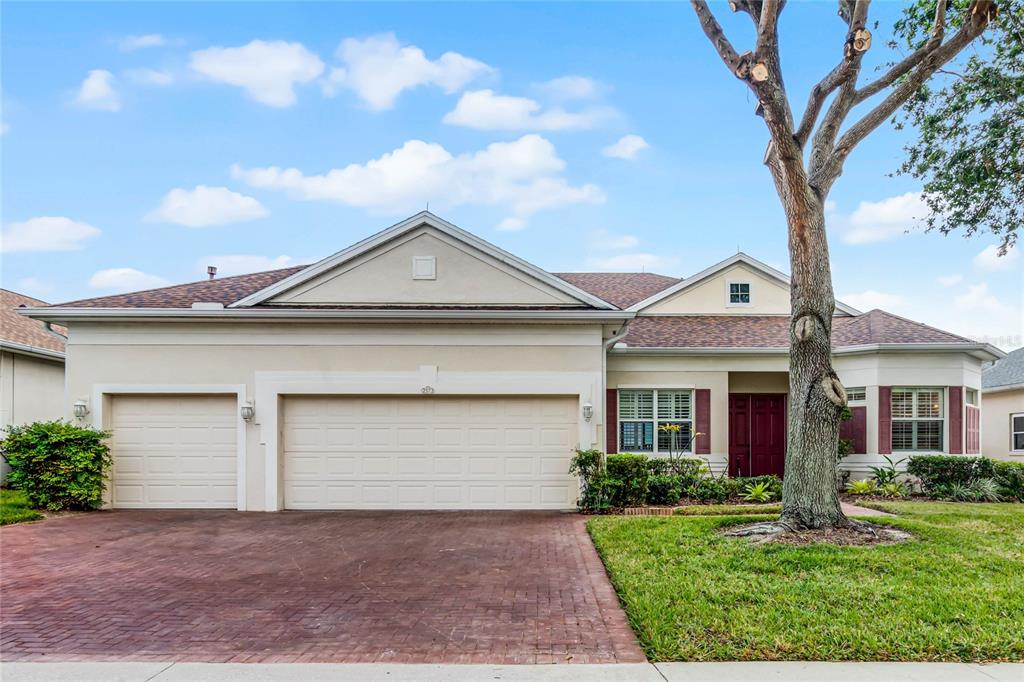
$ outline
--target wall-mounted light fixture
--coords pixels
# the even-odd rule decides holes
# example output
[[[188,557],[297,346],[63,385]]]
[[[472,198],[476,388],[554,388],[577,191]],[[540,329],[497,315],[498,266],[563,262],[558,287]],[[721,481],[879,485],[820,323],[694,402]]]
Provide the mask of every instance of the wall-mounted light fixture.
[[[255,410],[254,405],[252,401],[248,401],[240,407],[240,413],[241,417],[244,421],[249,422],[253,419],[255,414]]]
[[[590,422],[593,417],[593,405],[587,401],[582,407],[582,413],[585,421]]]
[[[84,400],[79,400],[74,403],[73,408],[73,413],[76,418],[81,419],[85,418],[89,414],[89,410],[88,403]]]

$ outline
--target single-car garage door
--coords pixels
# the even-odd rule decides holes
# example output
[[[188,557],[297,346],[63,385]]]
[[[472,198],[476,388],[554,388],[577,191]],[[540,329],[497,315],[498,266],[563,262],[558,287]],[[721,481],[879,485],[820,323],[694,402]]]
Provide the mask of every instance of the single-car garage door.
[[[119,395],[113,397],[110,423],[112,456],[111,491],[113,506],[123,508],[236,508],[236,478],[237,464],[236,441],[236,398],[229,396],[193,396]]]
[[[577,399],[566,397],[437,397],[382,397],[296,396],[284,400],[284,499],[286,509],[400,508],[407,509],[565,509],[575,504],[576,483],[567,473],[572,451],[578,440]]]

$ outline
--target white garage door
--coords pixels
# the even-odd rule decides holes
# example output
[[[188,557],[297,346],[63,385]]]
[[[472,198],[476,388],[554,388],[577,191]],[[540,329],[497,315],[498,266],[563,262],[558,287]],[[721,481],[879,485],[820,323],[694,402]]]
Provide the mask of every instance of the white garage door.
[[[113,506],[123,508],[236,508],[236,476],[237,464],[236,441],[236,398],[229,396],[115,396],[112,401],[111,430],[111,452],[113,459],[111,492]]]
[[[578,435],[576,399],[564,397],[309,397],[286,397],[284,411],[284,507],[294,509],[404,508],[408,509],[565,509],[575,504],[576,483],[566,472]]]

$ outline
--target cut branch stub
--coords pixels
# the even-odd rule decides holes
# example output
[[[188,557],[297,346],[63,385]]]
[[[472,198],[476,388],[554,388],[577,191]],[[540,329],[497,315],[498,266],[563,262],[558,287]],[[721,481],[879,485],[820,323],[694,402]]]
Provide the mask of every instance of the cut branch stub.
[[[751,64],[753,56],[751,52],[747,52],[740,55],[739,56],[734,72],[737,78],[743,80],[747,80],[750,74]]]
[[[865,52],[871,47],[871,33],[866,29],[859,29],[854,32],[852,41],[853,45],[853,49],[857,52]]]
[[[763,82],[767,80],[769,76],[769,71],[767,66],[763,62],[759,62],[752,65],[750,69],[750,76],[753,81],[758,82]]]
[[[815,329],[815,318],[811,315],[804,315],[797,319],[794,325],[794,333],[797,340],[802,343],[811,338]]]
[[[823,392],[828,400],[838,407],[846,407],[848,399],[846,391],[842,384],[837,377],[831,376],[825,376],[821,383]]]

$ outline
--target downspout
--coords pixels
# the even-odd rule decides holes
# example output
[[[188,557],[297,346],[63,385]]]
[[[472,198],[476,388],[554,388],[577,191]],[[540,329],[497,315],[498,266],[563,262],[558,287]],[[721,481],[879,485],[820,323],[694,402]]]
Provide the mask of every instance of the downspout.
[[[604,403],[607,399],[607,354],[615,344],[626,336],[629,330],[629,320],[625,320],[619,330],[603,342],[602,367],[602,374],[601,403],[604,407],[605,412],[602,418],[602,423],[607,431],[607,415],[609,407]],[[603,446],[600,450],[607,451],[607,443],[606,437],[599,440]]]
[[[44,329],[52,335],[57,337],[62,340],[66,342],[69,338],[67,336],[56,331],[53,327],[51,322],[44,322]]]

